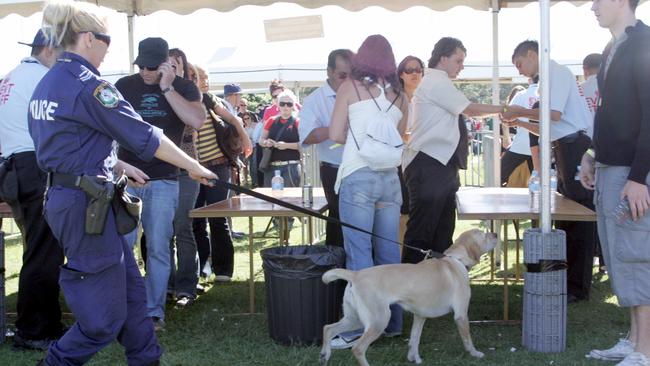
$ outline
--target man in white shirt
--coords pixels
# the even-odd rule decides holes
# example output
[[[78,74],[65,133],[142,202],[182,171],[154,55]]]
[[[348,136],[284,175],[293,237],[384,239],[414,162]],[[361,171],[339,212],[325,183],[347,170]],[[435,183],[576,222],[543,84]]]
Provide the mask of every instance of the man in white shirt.
[[[567,67],[550,60],[550,82],[551,136],[558,180],[558,192],[571,199],[593,210],[593,193],[585,189],[576,178],[582,156],[592,143],[587,134],[591,119],[586,102],[581,93],[575,77]],[[574,302],[589,299],[592,275],[592,260],[595,248],[595,224],[591,222],[556,221],[555,227],[566,231],[568,269],[567,276],[568,302]],[[512,61],[521,74],[532,78],[539,74],[538,43],[532,40],[526,40],[518,45],[513,52]],[[539,135],[539,123],[525,122],[516,119],[523,117],[536,121],[540,119],[539,110],[512,106],[501,116],[504,121],[513,121],[512,125],[525,128],[535,134]]]
[[[531,151],[528,130],[521,127],[517,127],[517,131],[510,145],[501,158],[501,186],[505,185],[513,171],[524,161],[528,162],[529,169],[533,171],[533,161],[531,157]],[[538,99],[537,90],[537,82],[532,82],[527,89],[515,95],[510,104],[527,108],[531,108]]]
[[[351,72],[351,65],[352,51],[345,49],[338,49],[331,52],[328,57],[327,78],[326,83],[305,98],[303,106],[299,114],[300,118],[299,131],[300,141],[303,146],[315,144],[320,162],[320,177],[328,205],[328,216],[339,220],[338,205],[338,196],[334,190],[338,169],[341,163],[343,150],[341,146],[337,147],[333,141],[329,139],[329,126],[336,96],[336,92],[341,84],[347,79]],[[340,225],[327,222],[325,245],[343,246],[343,238]]]
[[[46,186],[46,174],[37,166],[34,144],[29,133],[27,119],[29,103],[34,90],[41,79],[55,62],[60,51],[49,46],[43,33],[39,29],[32,43],[21,43],[32,48],[31,56],[23,59],[19,65],[3,78],[0,87],[0,141],[2,160],[0,164],[0,198],[11,206],[14,218],[24,238],[23,264],[20,272],[17,305],[16,333],[14,339],[14,346],[21,349],[46,350],[51,340],[59,339],[65,328],[61,322],[61,309],[59,303],[59,266],[63,264],[63,255],[62,250],[44,219],[43,212],[43,199]]]
[[[597,77],[598,72],[599,72],[602,60],[602,55],[598,53],[594,53],[586,56],[583,61],[583,73],[585,80],[580,86],[581,87],[591,115],[590,125],[588,131],[590,138],[593,136],[593,119],[595,116],[599,95]]]
[[[471,117],[497,114],[503,110],[501,106],[478,104],[470,102],[453,84],[452,80],[456,78],[463,68],[466,50],[461,41],[450,37],[445,37],[437,41],[428,64],[429,69],[416,90],[412,101],[414,117],[411,135],[404,151],[402,166],[409,195],[409,216],[404,240],[406,244],[422,249],[443,253],[452,243],[452,237],[455,227],[455,194],[460,185],[458,170],[466,168],[468,143],[465,123],[460,114]],[[424,258],[419,251],[404,248],[402,261],[406,263],[418,263]]]

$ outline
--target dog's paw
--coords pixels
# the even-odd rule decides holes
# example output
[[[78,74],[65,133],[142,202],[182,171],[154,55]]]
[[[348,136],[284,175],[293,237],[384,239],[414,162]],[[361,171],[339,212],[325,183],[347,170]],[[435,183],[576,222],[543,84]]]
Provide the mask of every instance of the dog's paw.
[[[419,354],[413,354],[409,353],[407,356],[408,361],[413,362],[417,364],[421,364],[422,363],[422,359],[420,358]]]
[[[473,350],[475,351],[471,351],[470,353],[473,357],[482,358],[484,357],[484,353],[480,352],[481,351]]]
[[[330,356],[329,354],[325,353],[320,353],[319,362],[321,366],[326,366],[328,363]]]

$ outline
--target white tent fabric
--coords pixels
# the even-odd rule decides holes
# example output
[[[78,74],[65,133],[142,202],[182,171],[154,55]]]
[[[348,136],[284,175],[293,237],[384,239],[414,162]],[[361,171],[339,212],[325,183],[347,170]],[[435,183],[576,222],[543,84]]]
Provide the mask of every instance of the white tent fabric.
[[[181,14],[189,14],[199,9],[206,8],[224,12],[229,11],[241,6],[248,5],[266,6],[278,2],[273,0],[84,0],[131,15],[147,15],[160,10],[166,10]],[[346,0],[289,0],[285,2],[294,3],[306,8],[317,8],[329,5],[335,5],[340,6],[347,10],[356,11],[372,6],[378,6],[393,11],[400,11],[415,6],[423,6],[438,11],[444,11],[457,6],[466,6],[478,10],[488,10],[492,8],[490,0]],[[22,0],[0,0],[0,18],[12,13],[27,16],[42,9],[44,1]],[[499,7],[513,7],[522,6],[535,1],[525,0],[500,0]],[[588,1],[569,1],[577,5],[583,4]]]

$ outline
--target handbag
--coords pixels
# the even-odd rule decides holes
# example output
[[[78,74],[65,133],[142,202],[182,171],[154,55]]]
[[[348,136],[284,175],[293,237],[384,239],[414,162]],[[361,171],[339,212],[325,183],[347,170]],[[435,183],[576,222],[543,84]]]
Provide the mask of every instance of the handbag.
[[[219,148],[228,159],[231,164],[236,164],[238,156],[243,153],[243,147],[240,136],[235,127],[224,121],[214,112],[214,107],[218,103],[214,100],[215,96],[208,94],[203,98],[203,102],[211,118],[210,117],[216,135]]]
[[[268,147],[264,147],[262,151],[262,157],[258,166],[258,169],[264,172],[268,172],[270,170],[270,166],[272,153],[272,148]],[[294,119],[292,116],[289,121],[281,127],[275,135],[273,140],[277,141],[282,135],[286,129],[289,125],[294,123]]]

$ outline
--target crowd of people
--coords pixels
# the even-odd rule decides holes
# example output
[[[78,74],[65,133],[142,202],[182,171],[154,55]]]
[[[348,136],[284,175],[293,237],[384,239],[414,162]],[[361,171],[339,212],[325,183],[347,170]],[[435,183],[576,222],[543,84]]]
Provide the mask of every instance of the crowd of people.
[[[43,10],[43,26],[30,44],[32,54],[0,82],[0,198],[9,203],[24,240],[23,264],[19,278],[15,347],[48,351],[40,365],[82,364],[115,339],[123,345],[129,364],[158,365],[162,351],[154,332],[165,328],[165,306],[170,299],[179,308],[190,307],[204,289],[198,280],[213,273],[215,281],[231,281],[234,267],[233,228],[228,218],[190,219],[189,210],[226,199],[231,194],[213,180],[243,183],[248,176],[253,186],[268,186],[277,170],[291,188],[302,184],[301,151],[312,144],[318,153],[321,181],[328,204],[328,216],[363,229],[369,234],[328,222],[324,244],[344,247],[348,270],[393,263],[418,263],[426,251],[442,254],[452,243],[460,169],[466,169],[468,149],[467,118],[499,116],[504,123],[503,185],[518,166],[539,171],[538,43],[525,39],[513,50],[512,63],[530,83],[513,91],[505,106],[473,103],[454,85],[468,52],[461,40],[447,36],[437,41],[427,63],[412,55],[397,63],[390,42],[381,35],[368,36],[357,51],[334,49],[327,59],[327,80],[300,103],[295,94],[276,79],[269,86],[272,105],[252,112],[239,84],[226,84],[221,98],[210,92],[207,70],[190,62],[183,51],[154,36],[140,41],[135,64],[140,71],[109,84],[98,71],[111,41],[104,15],[95,5],[75,2],[50,2]],[[598,223],[555,222],[567,234],[568,302],[589,300],[594,252],[599,247],[620,305],[631,308],[630,334],[609,349],[591,351],[589,357],[620,361],[619,365],[650,365],[650,259],[645,248],[650,236],[649,205],[650,103],[649,28],[633,16],[638,0],[595,0],[592,8],[601,26],[609,29],[613,37],[603,54],[588,55],[584,61],[585,82],[579,85],[569,69],[551,60],[550,79],[551,138],[560,194],[597,211]],[[384,336],[400,336],[402,331],[402,308],[394,303]],[[621,199],[627,199],[633,221],[623,227],[610,214]],[[63,326],[58,298],[60,288],[77,321],[69,328]],[[363,330],[342,333],[332,341],[332,348],[350,348]],[[139,240],[146,273],[143,279],[133,253]],[[128,210],[141,204],[139,216]],[[410,245],[401,252],[397,241]]]

